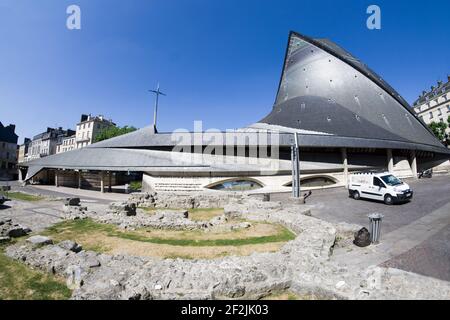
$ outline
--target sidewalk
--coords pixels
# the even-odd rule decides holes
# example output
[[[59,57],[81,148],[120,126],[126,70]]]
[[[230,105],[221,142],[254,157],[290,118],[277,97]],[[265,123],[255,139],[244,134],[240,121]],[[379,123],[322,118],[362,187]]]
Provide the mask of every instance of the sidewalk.
[[[449,203],[427,215],[393,231],[383,235],[383,226],[381,230],[381,240],[379,245],[371,245],[364,248],[353,246],[349,253],[348,248],[340,248],[335,250],[332,257],[334,261],[345,264],[362,267],[367,267],[371,265],[378,265],[412,249],[426,240],[439,232],[450,224],[450,203]]]
[[[82,198],[94,199],[99,200],[111,202],[114,201],[125,201],[129,198],[129,194],[113,193],[102,193],[99,191],[81,189],[65,187],[59,187],[43,185],[34,185],[30,186],[37,191],[44,191],[43,193],[53,194],[56,196],[74,196]]]

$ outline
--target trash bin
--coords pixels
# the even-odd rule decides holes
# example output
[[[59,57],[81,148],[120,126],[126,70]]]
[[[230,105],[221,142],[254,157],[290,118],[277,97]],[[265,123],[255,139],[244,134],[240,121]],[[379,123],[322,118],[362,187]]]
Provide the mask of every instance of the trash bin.
[[[374,245],[375,244],[379,243],[380,239],[381,231],[381,225],[382,219],[384,216],[382,214],[378,213],[373,213],[368,215],[370,221],[369,228],[370,235],[371,241]]]

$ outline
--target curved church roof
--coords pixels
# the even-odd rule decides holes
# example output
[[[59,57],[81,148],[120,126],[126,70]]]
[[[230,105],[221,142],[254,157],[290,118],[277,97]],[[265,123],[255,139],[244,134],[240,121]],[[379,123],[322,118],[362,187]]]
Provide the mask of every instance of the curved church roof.
[[[415,114],[408,104],[391,86],[359,60],[331,41],[312,39],[291,31],[289,38],[283,69],[274,107],[270,114],[261,120],[258,125],[262,124],[322,132],[343,137],[366,139],[378,139],[382,148],[384,141],[394,141],[413,144],[417,150],[424,146],[438,148],[447,153],[445,146],[438,140],[428,128]]]
[[[312,39],[291,31],[275,103],[272,110],[265,118],[250,126],[236,131],[219,133],[215,132],[197,133],[182,132],[170,133],[155,133],[153,126],[144,128],[128,134],[93,144],[87,147],[28,162],[29,169],[27,180],[44,168],[56,168],[85,170],[139,171],[168,171],[223,172],[237,170],[251,172],[255,168],[244,164],[230,166],[222,163],[213,156],[208,158],[187,157],[177,154],[174,158],[172,150],[174,146],[209,145],[241,145],[252,146],[270,143],[272,136],[261,138],[258,134],[262,132],[276,133],[275,139],[280,146],[290,146],[292,142],[292,132],[298,132],[300,136],[300,146],[315,147],[384,148],[429,151],[449,155],[450,151],[439,141],[422,121],[417,117],[408,104],[397,92],[378,75],[349,53],[329,40]]]

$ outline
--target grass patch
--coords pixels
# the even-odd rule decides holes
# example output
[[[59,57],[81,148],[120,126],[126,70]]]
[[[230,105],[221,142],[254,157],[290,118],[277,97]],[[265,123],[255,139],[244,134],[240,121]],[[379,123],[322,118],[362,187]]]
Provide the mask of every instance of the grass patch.
[[[83,245],[84,249],[113,254],[126,254],[140,256],[148,256],[164,258],[181,258],[185,259],[214,258],[230,255],[248,255],[254,252],[271,252],[279,250],[284,243],[295,238],[295,234],[280,225],[274,225],[265,223],[253,224],[250,228],[233,231],[205,232],[201,230],[183,231],[144,228],[132,231],[124,230],[110,224],[102,224],[90,219],[66,221],[53,225],[41,234],[49,236],[56,242],[68,239],[75,241]]]
[[[206,221],[210,220],[215,217],[222,215],[223,215],[224,211],[223,208],[193,208],[189,209],[171,208],[159,208],[139,207],[148,213],[152,214],[156,213],[158,211],[180,211],[187,210],[189,214],[189,219],[196,221]]]
[[[5,197],[6,197],[12,200],[29,201],[33,202],[34,201],[39,201],[44,199],[43,197],[29,194],[24,193],[20,192],[7,192],[9,193],[5,193]]]
[[[63,281],[54,277],[38,271],[33,270],[21,263],[13,260],[6,256],[0,251],[0,300],[64,300],[70,298],[71,294],[71,290],[67,288]]]
[[[191,239],[187,238],[181,239],[154,237],[147,236],[138,231],[123,231],[112,225],[98,223],[90,219],[79,219],[81,220],[65,221],[57,224],[47,229],[44,234],[52,237],[58,240],[57,238],[75,238],[83,233],[100,232],[104,233],[109,237],[116,237],[129,240],[141,242],[147,242],[157,244],[164,244],[176,246],[237,246],[275,242],[286,242],[295,238],[295,234],[282,226],[278,226],[279,230],[278,234],[263,236],[256,236],[245,238],[211,239],[204,240],[198,239]]]

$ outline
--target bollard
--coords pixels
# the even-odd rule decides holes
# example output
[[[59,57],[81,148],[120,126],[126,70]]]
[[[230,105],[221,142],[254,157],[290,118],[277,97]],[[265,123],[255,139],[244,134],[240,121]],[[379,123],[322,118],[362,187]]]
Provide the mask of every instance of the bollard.
[[[382,219],[384,216],[382,214],[378,213],[373,213],[368,215],[370,221],[369,228],[370,235],[371,241],[374,244],[378,244],[380,240],[381,230],[381,225]]]

